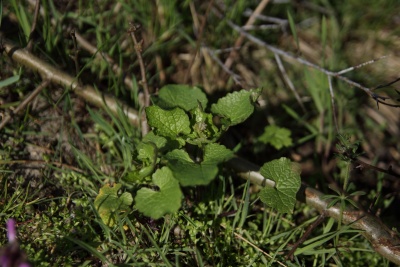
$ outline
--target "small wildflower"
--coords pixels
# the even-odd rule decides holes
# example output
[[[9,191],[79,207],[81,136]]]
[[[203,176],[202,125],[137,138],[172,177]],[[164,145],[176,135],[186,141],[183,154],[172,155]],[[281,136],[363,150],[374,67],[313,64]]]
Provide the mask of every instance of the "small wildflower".
[[[0,249],[0,267],[28,267],[32,266],[28,263],[26,253],[20,249],[17,239],[16,234],[16,222],[12,219],[7,220],[7,236],[9,241],[8,245]]]

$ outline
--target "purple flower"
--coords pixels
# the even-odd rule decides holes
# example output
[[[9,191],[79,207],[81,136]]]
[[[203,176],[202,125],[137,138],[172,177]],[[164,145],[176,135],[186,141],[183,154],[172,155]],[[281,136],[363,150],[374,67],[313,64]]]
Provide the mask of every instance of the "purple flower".
[[[25,252],[20,249],[17,239],[16,234],[16,223],[14,219],[9,219],[7,222],[7,235],[9,243],[8,245],[0,249],[0,267],[29,267],[31,266],[28,262]]]
[[[9,219],[7,222],[7,236],[10,243],[16,241],[16,223],[14,219]]]

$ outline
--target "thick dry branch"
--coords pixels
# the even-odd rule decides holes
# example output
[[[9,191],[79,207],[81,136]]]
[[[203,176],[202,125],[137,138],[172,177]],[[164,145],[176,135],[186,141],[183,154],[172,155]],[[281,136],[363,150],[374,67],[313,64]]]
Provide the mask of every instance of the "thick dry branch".
[[[139,120],[137,111],[126,105],[120,103],[110,96],[101,93],[92,86],[88,85],[82,86],[75,78],[59,69],[40,59],[25,49],[24,48],[20,48],[10,41],[6,39],[2,39],[2,46],[6,54],[15,62],[26,67],[31,70],[40,74],[44,80],[48,80],[55,84],[60,85],[68,89],[70,89],[80,97],[84,99],[88,102],[100,108],[109,108],[113,114],[118,115],[118,110],[121,109],[126,114],[133,125],[139,125]]]
[[[395,232],[391,230],[376,217],[366,212],[347,207],[341,212],[340,207],[337,205],[328,208],[330,201],[329,199],[323,199],[324,194],[315,189],[314,189],[303,184],[297,194],[297,200],[303,202],[316,209],[320,213],[339,221],[341,217],[344,223],[349,225],[354,229],[362,230],[365,238],[370,241],[371,244],[375,251],[387,259],[400,266],[400,236]],[[245,160],[240,158],[236,158],[228,163],[230,167],[237,172],[239,176],[261,186],[265,186],[265,182],[259,171],[260,167]]]

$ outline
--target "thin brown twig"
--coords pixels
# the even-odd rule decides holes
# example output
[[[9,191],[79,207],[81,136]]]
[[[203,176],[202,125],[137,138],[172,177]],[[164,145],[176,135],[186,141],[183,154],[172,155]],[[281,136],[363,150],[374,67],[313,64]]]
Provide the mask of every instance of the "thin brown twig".
[[[245,238],[241,235],[235,232],[234,233],[235,237],[243,241],[248,244],[259,252],[260,252],[269,258],[272,259],[277,262],[280,266],[287,267],[285,264],[277,260],[272,256],[254,244],[250,241]],[[226,229],[226,225],[224,224],[220,224],[221,227],[225,229]]]
[[[399,178],[400,178],[400,174],[395,173],[390,167],[388,170],[372,165],[365,162],[361,160],[357,159],[353,161],[357,164],[358,164],[357,168],[362,169],[364,168],[374,170],[380,172],[385,173],[394,177]]]
[[[387,57],[388,56],[382,56],[376,59],[370,60],[366,62],[360,64],[356,66],[353,66],[337,72],[338,75],[343,75],[343,74],[360,68],[365,66],[376,62]]]
[[[278,67],[282,75],[284,80],[289,88],[293,93],[296,99],[303,111],[304,112],[306,112],[306,110],[304,106],[296,89],[288,76],[286,71],[279,56],[280,55],[275,54],[275,59],[278,65]]]
[[[277,28],[274,26],[278,26],[282,31],[282,32],[286,32],[286,29],[288,25],[288,20],[275,17],[268,16],[260,14],[258,14],[256,18],[258,19],[256,20],[267,22],[273,24],[268,24],[264,26],[273,26],[271,27],[264,27],[267,29],[273,29]],[[246,9],[244,13],[245,16],[251,16],[253,13],[253,11],[249,9]],[[244,27],[245,31],[246,30],[252,29],[252,27]],[[254,28],[257,29],[257,28],[258,27]]]
[[[251,25],[255,22],[258,15],[262,12],[269,2],[269,0],[262,0],[251,15],[247,21],[244,26],[247,27]],[[237,50],[232,50],[229,55],[224,64],[227,69],[231,68],[234,61],[238,54]],[[239,38],[235,41],[234,47],[241,47],[245,37],[242,33]]]
[[[149,89],[146,76],[146,70],[142,55],[143,49],[143,40],[142,38],[139,42],[136,35],[139,30],[140,30],[141,26],[137,24],[130,23],[130,27],[128,31],[129,32],[131,37],[134,44],[134,48],[137,56],[141,74],[141,79],[140,83],[143,87],[145,97],[145,101],[144,106],[146,107],[150,105],[150,96]]]
[[[79,67],[78,56],[79,50],[77,44],[77,40],[75,35],[75,31],[74,29],[70,31],[70,35],[72,39],[74,48],[73,58],[75,66],[75,75],[78,76],[79,72]]]
[[[396,79],[395,80],[388,83],[379,85],[375,88],[372,90],[376,90],[382,88],[387,87],[393,84],[398,82],[399,80],[400,82],[400,77]]]
[[[392,98],[372,93],[373,89],[364,86],[358,83],[353,81],[348,78],[338,74],[338,72],[331,71],[324,68],[305,59],[282,50],[275,47],[266,43],[258,38],[250,34],[245,31],[240,27],[229,20],[227,20],[227,24],[232,28],[245,36],[248,40],[265,48],[276,54],[277,54],[289,59],[292,59],[304,65],[315,69],[325,74],[325,75],[339,79],[352,86],[358,88],[362,90],[370,96],[377,104],[381,104],[392,107],[400,108],[400,105],[384,102],[384,101]],[[219,11],[215,11],[221,16],[222,16]]]
[[[142,85],[144,93],[144,102],[142,107],[143,111],[142,115],[141,116],[142,119],[141,124],[142,136],[146,135],[149,131],[149,127],[147,121],[146,115],[144,111],[144,108],[149,106],[150,104],[150,94],[146,76],[146,70],[142,55],[143,49],[143,40],[142,38],[139,42],[136,35],[139,30],[140,30],[141,26],[138,24],[130,23],[130,27],[128,31],[129,32],[131,37],[134,44],[134,48],[137,56],[140,68],[141,75],[141,79],[140,84]]]
[[[222,61],[214,54],[216,53],[209,48],[204,46],[203,47],[208,53],[215,62],[229,75],[230,75],[235,83],[243,87],[242,80],[243,80],[241,76],[235,73],[226,67]]]
[[[81,35],[77,32],[75,32],[75,36],[77,41],[81,48],[85,50],[91,54],[91,55],[95,55],[96,58],[100,60],[104,60],[110,65],[111,65],[112,70],[118,75],[123,75],[123,71],[118,64],[116,64],[112,58],[106,53],[101,51],[96,47],[94,46],[89,42]],[[129,76],[125,75],[124,80],[125,85],[131,90],[132,90],[133,86],[133,82],[131,78]]]
[[[37,95],[51,82],[48,80],[43,80],[28,97],[25,98],[12,113],[14,115],[18,114],[22,109],[24,109]],[[10,116],[6,116],[1,122],[0,126],[0,130],[5,127],[6,124],[10,121],[12,117]]]
[[[33,48],[34,34],[34,33],[36,29],[37,22],[40,8],[40,0],[36,0],[35,9],[35,11],[32,25],[30,34],[28,43],[26,47],[27,50],[31,52]]]
[[[317,218],[307,229],[303,235],[301,237],[296,243],[292,245],[292,248],[286,256],[286,258],[291,260],[292,262],[293,260],[294,254],[297,248],[303,243],[316,227],[322,223],[326,217],[326,215],[325,213],[321,213]]]

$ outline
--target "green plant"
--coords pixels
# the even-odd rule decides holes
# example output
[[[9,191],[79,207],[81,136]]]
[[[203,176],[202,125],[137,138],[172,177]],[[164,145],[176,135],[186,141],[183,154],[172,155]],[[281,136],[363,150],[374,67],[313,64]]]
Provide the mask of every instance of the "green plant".
[[[217,142],[220,136],[232,126],[239,124],[246,120],[254,111],[254,103],[260,93],[259,89],[238,91],[221,98],[209,108],[207,105],[208,101],[204,93],[199,88],[180,85],[167,85],[160,89],[159,95],[154,100],[155,105],[146,108],[146,114],[148,122],[153,131],[148,134],[136,146],[136,152],[133,160],[136,162],[136,167],[124,177],[128,183],[138,183],[143,187],[136,192],[135,207],[141,212],[155,219],[161,218],[164,214],[176,212],[180,208],[182,195],[180,187],[207,185],[219,174],[219,165],[229,160],[234,156],[233,152]],[[294,166],[289,159],[283,158],[266,163],[262,168],[261,172],[265,178],[274,181],[274,186],[264,188],[260,193],[261,200],[281,212],[288,213],[292,212],[296,201],[296,194],[300,186],[299,168]],[[110,218],[110,213],[117,214],[119,206],[115,203],[111,206],[100,200],[99,194],[95,204],[105,222],[112,225],[114,220]],[[109,190],[107,185],[100,190]],[[114,200],[117,193],[113,190]],[[104,199],[103,192],[100,199]],[[116,185],[118,189],[121,185]]]
[[[390,86],[389,92],[397,100],[398,92],[393,81],[397,68],[388,62],[398,62],[396,54],[378,62],[370,60],[397,49],[389,31],[398,13],[395,1],[366,5],[361,1],[302,1],[282,4],[277,1],[146,1],[140,0],[120,1],[23,1],[0,1],[0,43],[2,71],[0,75],[0,196],[0,219],[16,218],[22,246],[34,266],[259,266],[327,266],[390,266],[389,260],[399,262],[400,257],[397,252],[398,236],[393,227],[398,226],[395,204],[398,198],[396,183],[387,176],[397,174],[398,119],[377,103],[390,103],[381,87]],[[254,112],[254,98],[245,91],[229,94],[212,106],[207,101],[238,88],[263,87],[258,110]],[[336,133],[346,133],[360,144],[348,143],[336,150],[344,157],[339,161],[333,156]],[[138,22],[142,30],[135,33],[137,40],[133,45],[127,32]],[[290,157],[304,168],[303,183],[299,190],[299,166],[280,155]],[[232,105],[232,98],[246,98],[246,109]],[[5,228],[0,225],[0,245],[6,246]],[[204,92],[184,84],[202,84]],[[374,203],[370,210],[354,208],[359,203],[365,207]],[[363,97],[351,87],[362,89],[367,95]],[[332,177],[337,177],[338,186],[332,188]],[[147,122],[151,123],[152,131],[147,134]],[[367,200],[358,191],[369,192]],[[371,169],[382,171],[376,178]],[[38,2],[39,14],[32,12]],[[361,157],[357,154],[362,148],[366,153]],[[241,124],[252,113],[257,114]],[[374,210],[383,216],[376,218]],[[259,90],[252,90],[255,98]]]

